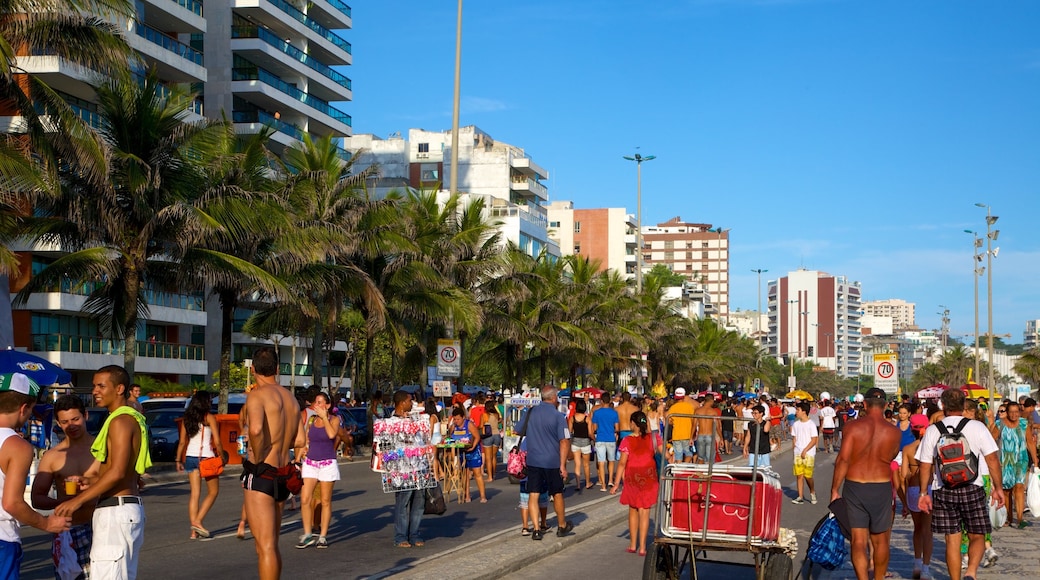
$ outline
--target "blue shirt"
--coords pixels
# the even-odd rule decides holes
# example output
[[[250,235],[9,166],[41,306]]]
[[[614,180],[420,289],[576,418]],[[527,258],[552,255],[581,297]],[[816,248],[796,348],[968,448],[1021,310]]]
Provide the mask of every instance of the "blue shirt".
[[[596,426],[596,433],[595,438],[597,442],[616,442],[615,426],[619,421],[619,416],[616,410],[612,407],[601,407],[593,412],[592,421]]]
[[[565,416],[557,411],[553,405],[543,403],[530,409],[527,414],[527,423],[524,442],[527,447],[526,461],[528,466],[542,468],[557,469],[561,466],[560,447],[560,441],[567,438]]]

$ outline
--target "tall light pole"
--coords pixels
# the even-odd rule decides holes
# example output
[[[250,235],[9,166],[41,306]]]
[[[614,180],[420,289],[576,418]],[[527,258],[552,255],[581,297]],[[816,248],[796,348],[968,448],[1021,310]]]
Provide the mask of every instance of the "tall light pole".
[[[979,280],[986,267],[981,265],[982,256],[978,253],[982,246],[982,240],[975,231],[965,229],[964,232],[973,235],[973,274],[974,296],[974,374],[975,380],[978,380],[979,370]]]
[[[760,335],[761,331],[760,327],[761,313],[761,274],[769,271],[766,269],[752,269],[752,273],[757,273],[758,277],[758,283],[757,287],[758,293],[758,304],[756,313],[755,330],[755,336],[757,341],[761,344],[761,337]]]
[[[459,154],[458,150],[459,138],[460,100],[461,56],[463,0],[458,0],[455,60],[454,85],[453,112],[453,120],[451,142],[451,183],[450,190],[451,194],[457,194],[459,185],[458,164]]]
[[[636,233],[637,255],[637,268],[636,272],[637,292],[641,294],[643,277],[643,253],[641,227],[641,164],[645,161],[650,161],[656,158],[654,155],[642,156],[638,152],[632,156],[624,156],[623,159],[637,162],[637,228]]]
[[[834,346],[832,337],[835,333],[827,332],[823,334],[826,338],[824,342],[831,346],[832,346],[832,355],[834,351]],[[825,352],[824,357],[826,359],[830,359]],[[835,370],[837,370],[837,365],[835,361]],[[829,363],[828,366],[829,369]]]
[[[999,217],[992,215],[990,206],[980,203],[975,203],[979,207],[985,207],[987,211],[986,221],[987,227],[987,264],[986,268],[987,282],[987,322],[988,380],[987,388],[990,394],[990,408],[994,408],[995,400],[993,336],[993,305],[992,282],[992,261],[993,255],[992,242],[996,240],[999,234],[999,230],[993,230],[992,226],[998,221]]]
[[[789,380],[789,391],[794,382],[794,363],[795,365],[794,353],[791,349],[791,332],[790,327],[793,320],[793,312],[791,308],[794,304],[798,303],[798,300],[792,299],[787,300],[789,314],[788,321],[788,326],[785,330],[788,335],[788,355],[790,358],[790,374],[791,380]]]

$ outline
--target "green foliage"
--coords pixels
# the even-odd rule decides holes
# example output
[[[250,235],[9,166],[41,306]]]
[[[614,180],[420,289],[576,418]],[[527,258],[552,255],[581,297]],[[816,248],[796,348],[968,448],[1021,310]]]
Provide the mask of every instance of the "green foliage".
[[[658,263],[654,265],[652,269],[644,275],[644,280],[654,279],[662,287],[670,287],[681,286],[684,282],[688,281],[686,277],[680,274],[674,272],[665,264]]]
[[[156,379],[145,375],[139,374],[134,377],[134,381],[141,386],[141,391],[142,395],[154,393],[181,393],[190,394],[193,389],[189,386],[174,382]]]
[[[244,391],[246,386],[255,382],[255,378],[250,371],[245,365],[237,363],[231,363],[229,374],[229,390],[232,392]],[[219,384],[220,372],[219,370],[212,374],[213,383],[207,385],[207,389],[218,391],[220,386]]]

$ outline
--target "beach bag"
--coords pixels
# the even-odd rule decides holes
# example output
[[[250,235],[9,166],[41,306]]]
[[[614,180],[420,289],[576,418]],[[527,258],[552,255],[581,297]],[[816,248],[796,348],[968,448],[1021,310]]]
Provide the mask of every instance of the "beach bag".
[[[1026,505],[1033,517],[1040,517],[1040,469],[1035,467],[1029,471],[1027,478],[1026,493]]]
[[[526,428],[530,418],[531,409],[529,410],[522,429],[520,433],[520,438],[518,442],[509,452],[507,459],[507,474],[512,478],[518,480],[522,480],[527,478],[526,451],[522,451],[520,448],[526,433]]]
[[[935,424],[940,433],[935,462],[937,474],[945,488],[954,489],[973,484],[979,473],[979,459],[977,454],[973,452],[966,436],[962,433],[962,429],[969,423],[970,419],[963,418],[952,431],[941,421]]]
[[[223,473],[225,460],[221,457],[200,458],[199,469],[200,476],[205,479],[219,476]],[[201,457],[203,450],[203,440],[205,438],[200,436],[200,451],[199,456]],[[200,427],[204,434],[205,431]]]
[[[425,502],[424,509],[424,515],[443,515],[446,511],[446,504],[440,484],[438,483],[436,486],[424,489]]]
[[[807,559],[827,570],[834,570],[840,568],[848,557],[848,549],[845,537],[836,518],[830,513],[827,518],[817,526],[810,538],[807,553]]]

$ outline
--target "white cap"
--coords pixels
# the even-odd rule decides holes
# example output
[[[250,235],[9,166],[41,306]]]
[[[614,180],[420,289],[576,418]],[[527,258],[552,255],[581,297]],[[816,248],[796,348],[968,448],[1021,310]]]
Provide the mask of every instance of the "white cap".
[[[674,394],[676,398],[683,397],[685,397],[686,393],[685,389],[681,387],[680,387],[676,389]]]

